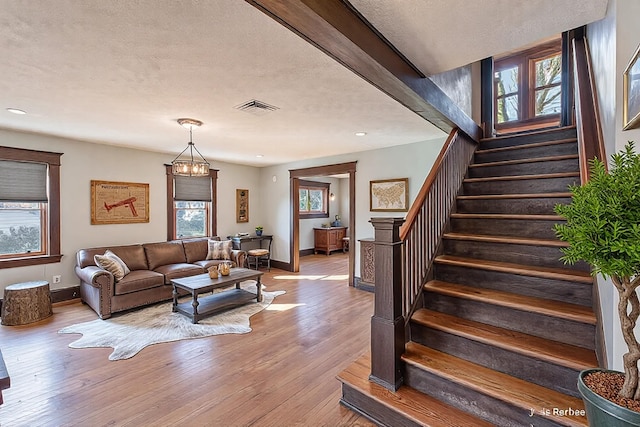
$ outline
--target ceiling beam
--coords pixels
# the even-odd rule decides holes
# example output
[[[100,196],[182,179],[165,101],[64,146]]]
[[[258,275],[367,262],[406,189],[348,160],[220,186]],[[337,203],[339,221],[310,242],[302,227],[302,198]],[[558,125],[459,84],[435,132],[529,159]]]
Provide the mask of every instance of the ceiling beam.
[[[477,142],[481,135],[481,128],[457,106],[437,85],[427,78],[392,45],[359,13],[347,1],[339,0],[245,0],[285,26],[385,93],[448,134],[452,128],[457,127]]]

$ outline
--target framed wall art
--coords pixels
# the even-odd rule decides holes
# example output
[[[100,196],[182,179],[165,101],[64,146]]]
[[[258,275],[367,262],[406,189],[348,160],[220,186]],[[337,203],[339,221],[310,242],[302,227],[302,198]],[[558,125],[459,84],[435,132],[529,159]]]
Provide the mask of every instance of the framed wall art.
[[[236,223],[244,223],[249,222],[249,189],[236,189]]]
[[[640,123],[640,63],[639,59],[640,51],[640,45],[639,45],[623,74],[623,129],[626,130],[637,127]]]
[[[91,224],[95,225],[106,224],[149,223],[149,184],[91,180]]]
[[[396,179],[391,179],[370,181],[370,211],[386,212],[403,212],[408,211],[408,178],[400,178]]]

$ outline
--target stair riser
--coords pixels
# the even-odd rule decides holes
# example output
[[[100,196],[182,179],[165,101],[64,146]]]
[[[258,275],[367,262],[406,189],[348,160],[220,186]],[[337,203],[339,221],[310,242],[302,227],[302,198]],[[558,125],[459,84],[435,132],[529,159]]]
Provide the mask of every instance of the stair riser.
[[[595,327],[592,325],[544,315],[481,302],[464,299],[433,293],[426,291],[424,297],[424,308],[487,324],[569,344],[593,350],[595,346],[593,338],[595,334]]]
[[[553,131],[530,134],[514,135],[507,138],[501,138],[490,140],[483,140],[480,144],[480,148],[484,149],[505,147],[509,146],[513,146],[543,142],[563,140],[564,139],[576,139],[576,128],[565,128]]]
[[[577,142],[564,143],[530,147],[524,147],[510,150],[488,151],[484,151],[487,147],[480,146],[474,155],[474,164],[499,161],[531,159],[542,157],[569,155],[574,155],[578,154]]]
[[[539,174],[557,173],[570,172],[579,172],[579,163],[578,159],[566,159],[562,160],[553,160],[536,162],[512,164],[489,166],[478,166],[469,168],[469,177],[474,178],[488,177],[505,176],[530,175]]]
[[[555,192],[568,192],[570,185],[579,184],[579,176],[571,177],[524,179],[505,180],[466,182],[463,183],[463,195],[484,195],[515,194],[548,193]]]
[[[572,270],[589,272],[590,268],[588,264],[582,262],[571,265],[566,265],[559,259],[563,255],[558,247],[541,246],[518,244],[501,243],[466,240],[457,240],[444,238],[444,253],[448,255],[522,264],[543,267],[572,269]]]
[[[459,336],[423,326],[412,322],[411,327],[411,337],[413,341],[440,351],[509,375],[576,397],[580,397],[577,387],[577,379],[579,371],[531,357],[526,356]]]
[[[377,424],[383,426],[420,427],[420,425],[406,418],[392,409],[378,403],[377,400],[342,382],[342,396],[341,403],[347,407],[369,418]]]
[[[555,233],[552,227],[555,221],[547,220],[528,220],[506,219],[464,218],[451,218],[451,228],[453,232],[472,234],[481,234],[501,236],[512,236],[536,238],[547,239],[555,239]]]
[[[549,299],[591,307],[592,303],[592,285],[574,282],[507,273],[490,271],[453,265],[442,264],[435,262],[435,278],[442,281],[483,288],[515,293],[522,295]]]
[[[534,425],[538,427],[556,427],[560,425],[539,416],[540,411],[547,408],[535,408],[535,416],[529,417],[530,411],[516,407],[509,403],[494,398],[462,385],[453,383],[446,379],[420,369],[407,363],[405,375],[405,384],[457,408],[502,427],[518,427]]]
[[[457,202],[457,212],[462,213],[486,213],[509,214],[531,214],[554,215],[554,207],[558,204],[569,204],[572,198],[568,197],[566,198],[524,198],[502,199],[459,199]]]

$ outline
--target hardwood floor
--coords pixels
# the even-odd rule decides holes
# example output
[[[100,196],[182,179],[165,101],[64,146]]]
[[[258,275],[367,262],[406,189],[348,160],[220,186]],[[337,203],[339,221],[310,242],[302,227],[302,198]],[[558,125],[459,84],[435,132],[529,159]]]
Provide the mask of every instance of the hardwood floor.
[[[112,349],[69,349],[68,344],[80,336],[56,333],[65,326],[98,318],[93,311],[78,301],[54,307],[54,315],[43,321],[23,326],[0,326],[0,344],[11,379],[11,388],[4,391],[4,403],[0,408],[0,426],[353,426],[373,426],[370,421],[339,405],[341,390],[336,375],[369,349],[370,318],[373,313],[373,294],[347,286],[347,255],[336,253],[329,256],[313,255],[301,258],[301,273],[291,273],[273,269],[262,278],[268,290],[286,290],[286,294],[278,297],[270,307],[251,318],[252,333],[242,335],[225,335],[153,345],[143,350],[131,359],[112,362],[107,359]]]

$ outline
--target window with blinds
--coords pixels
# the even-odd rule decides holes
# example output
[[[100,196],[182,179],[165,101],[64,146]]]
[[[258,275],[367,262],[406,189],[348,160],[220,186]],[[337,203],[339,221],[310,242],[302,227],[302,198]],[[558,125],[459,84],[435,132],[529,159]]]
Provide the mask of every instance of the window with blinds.
[[[55,262],[60,260],[59,209],[59,171],[61,154],[5,147],[0,147],[0,268]],[[35,257],[39,260],[29,260]]]
[[[173,176],[173,204],[171,213],[173,221],[173,229],[170,237],[174,239],[179,239],[210,236],[212,232],[213,181],[212,177],[195,177]]]

